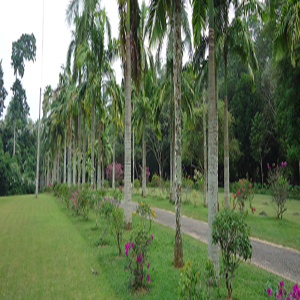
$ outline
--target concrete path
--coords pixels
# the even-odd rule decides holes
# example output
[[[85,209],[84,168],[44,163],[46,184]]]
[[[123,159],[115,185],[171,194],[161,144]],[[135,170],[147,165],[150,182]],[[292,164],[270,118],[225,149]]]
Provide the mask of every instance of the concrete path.
[[[300,252],[295,250],[277,245],[254,238],[251,238],[251,242],[253,249],[251,263],[268,271],[283,277],[294,282],[300,282]],[[183,216],[182,219],[182,229],[183,233],[187,234],[207,244],[208,228],[208,223]],[[175,214],[171,212],[158,208],[154,208],[156,215],[156,222],[175,229]],[[136,210],[137,203],[132,202],[132,211]],[[124,208],[123,200],[121,206]]]

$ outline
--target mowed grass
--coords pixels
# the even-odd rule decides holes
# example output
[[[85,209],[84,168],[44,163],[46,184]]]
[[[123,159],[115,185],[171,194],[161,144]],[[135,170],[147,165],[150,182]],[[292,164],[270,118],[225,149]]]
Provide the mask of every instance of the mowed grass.
[[[286,204],[287,210],[283,215],[283,220],[276,219],[276,208],[269,195],[265,195],[255,194],[252,204],[256,209],[254,214],[250,213],[249,203],[246,203],[246,209],[248,212],[247,222],[251,228],[251,236],[274,243],[295,249],[300,251],[300,200],[287,200]],[[187,195],[188,200],[185,204],[186,194],[183,188],[182,197],[182,214],[192,218],[208,222],[208,208],[203,207],[203,198],[202,193],[198,192],[193,193],[190,191]],[[147,196],[145,199],[141,197],[141,189],[137,190],[135,194],[132,197],[133,201],[146,201],[156,207],[175,212],[174,204],[169,203],[169,195],[166,190],[163,191],[158,188],[147,188]],[[223,209],[224,197],[223,192],[219,192],[219,196],[220,209]],[[266,215],[260,215],[263,211]],[[231,200],[231,207],[232,205],[232,198]],[[197,197],[192,196],[197,195]]]
[[[74,216],[72,209],[66,209],[65,204],[51,195],[45,194],[36,199],[32,196],[19,196],[0,198],[0,299],[135,299],[135,294],[140,299],[178,299],[178,284],[180,277],[180,270],[173,268],[174,238],[174,230],[153,222],[151,232],[155,237],[149,248],[149,256],[151,281],[150,290],[137,293],[129,290],[127,284],[127,274],[124,270],[126,259],[124,253],[125,244],[137,229],[140,217],[133,217],[133,230],[124,232],[122,244],[122,256],[118,257],[118,251],[115,240],[109,232],[104,237],[104,247],[99,247],[99,237],[105,225],[104,221],[98,218],[99,226],[98,230],[93,230],[95,226],[95,214],[91,210],[88,221],[83,221],[81,216]],[[283,279],[245,262],[239,268],[235,276],[233,286],[233,300],[250,299],[268,299],[264,291],[264,286],[268,281],[275,285]],[[207,245],[183,234],[183,244],[184,262],[188,259],[199,261],[201,268],[201,282],[205,284],[204,271],[207,254]],[[221,280],[221,299],[226,299],[227,293],[223,279]],[[90,265],[99,272],[99,275],[92,275]],[[292,283],[285,280],[285,286],[290,289]]]
[[[41,194],[37,200],[33,195],[4,197],[0,198],[0,299],[115,299],[115,295],[102,272],[95,255],[96,249],[90,247],[65,214],[60,210],[53,196]],[[92,275],[90,266],[101,271],[99,276]]]

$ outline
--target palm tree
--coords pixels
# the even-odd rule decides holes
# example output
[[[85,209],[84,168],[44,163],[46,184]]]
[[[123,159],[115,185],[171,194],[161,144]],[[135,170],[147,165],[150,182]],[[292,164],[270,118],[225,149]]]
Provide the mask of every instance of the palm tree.
[[[279,60],[283,58],[285,53],[290,52],[291,62],[294,67],[296,63],[296,53],[295,49],[299,46],[298,43],[300,36],[300,24],[299,20],[300,16],[300,5],[298,0],[290,0],[282,5],[280,13],[279,20],[276,25],[274,45],[275,55],[275,59]]]
[[[140,17],[140,12],[138,2],[137,0],[118,0],[120,22],[119,29],[120,51],[123,65],[125,84],[125,133],[124,138],[125,142],[124,172],[124,215],[125,227],[130,230],[132,227],[131,194],[131,72],[133,72],[133,77],[137,90],[139,86],[140,62],[140,45],[137,36],[137,32],[139,27]]]

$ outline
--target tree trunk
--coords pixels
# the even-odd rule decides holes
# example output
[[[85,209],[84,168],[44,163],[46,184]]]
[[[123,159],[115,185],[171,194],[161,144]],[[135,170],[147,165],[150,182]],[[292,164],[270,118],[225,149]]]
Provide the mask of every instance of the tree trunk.
[[[48,151],[48,155],[47,170],[47,187],[49,185],[50,181],[49,174],[50,176],[50,167],[49,166],[50,156]]]
[[[79,103],[78,114],[78,191],[80,191],[81,172],[81,107]]]
[[[217,201],[218,197],[218,176],[217,169],[218,159],[217,130],[217,122],[216,118],[217,114],[216,109],[215,80],[214,44],[214,5],[213,0],[210,0],[209,3],[209,102],[208,117],[209,121],[208,128],[208,255],[211,259],[214,264],[215,270],[218,277],[219,271],[219,256],[218,245],[212,243],[212,225],[214,218],[218,211],[218,205]]]
[[[68,176],[67,180],[68,182],[68,187],[72,186],[71,185],[71,168],[72,170],[71,162],[71,158],[72,152],[71,154],[72,137],[72,115],[71,115],[69,120],[68,137]]]
[[[115,187],[115,136],[113,139],[113,163],[112,178],[112,189],[116,188]]]
[[[15,154],[15,149],[16,135],[16,118],[14,121],[14,135],[13,150],[13,157]]]
[[[182,167],[181,160],[181,71],[182,67],[181,48],[181,0],[174,0],[174,17],[173,40],[173,50],[174,72],[174,92],[175,114],[175,218],[176,222],[175,229],[174,261],[174,268],[183,268],[183,250],[182,241],[181,222],[182,224],[181,215],[181,183],[182,185],[181,176],[182,176],[181,171]]]
[[[263,184],[264,180],[263,179],[263,170],[262,161],[262,157],[260,160],[261,173],[262,187],[263,189]]]
[[[125,207],[124,210],[124,214],[125,228],[130,229],[132,228],[132,222],[131,199],[131,64],[130,41],[130,31],[127,27],[126,38],[126,67],[125,90],[125,157],[124,162],[125,160],[124,181],[124,203]],[[129,0],[127,2],[127,10],[128,8],[128,4],[131,5]],[[130,13],[130,7],[129,10]]]
[[[135,175],[134,177],[135,174],[134,169],[135,163],[134,159],[135,160],[134,144],[134,129],[133,127],[132,142],[132,157],[133,155],[132,164],[133,164],[132,169],[132,192],[134,195],[134,179]],[[133,112],[134,110],[134,103],[133,105]]]
[[[52,181],[52,185],[55,182],[57,182],[56,175],[57,175],[56,171],[57,172],[56,168],[57,166],[57,143],[56,141],[55,148],[53,162],[53,172]]]
[[[73,185],[77,184],[76,183],[76,134],[74,131],[73,147]]]
[[[101,164],[102,168],[102,173],[101,171],[102,179],[102,186],[104,187],[105,174],[104,169],[104,152],[102,155],[102,166]]]
[[[174,175],[173,177],[174,170],[173,166],[174,158],[174,153],[173,151],[174,147],[173,138],[174,132],[173,128],[174,128],[173,116],[174,116],[173,112],[174,104],[172,100],[172,93],[170,93],[170,202],[173,203],[174,201],[174,180],[173,182]],[[171,81],[172,83],[172,78]]]
[[[145,133],[145,128],[143,128],[142,145],[142,196],[145,197],[146,197],[146,150]]]
[[[40,149],[40,114],[41,98],[41,94],[42,92],[40,87],[39,109],[39,115],[38,126],[38,130],[37,151],[37,159],[36,176],[36,191],[35,196],[37,199],[38,193],[39,184],[38,186],[39,180],[39,167]]]
[[[85,162],[86,146],[86,142],[85,125],[85,113],[84,111],[83,120],[83,149],[82,166],[82,183],[83,187],[85,183]]]
[[[97,170],[98,168],[97,177],[97,190],[100,190],[101,186],[101,119],[99,119],[98,122],[98,163]]]
[[[58,149],[57,162],[57,181],[60,185],[61,184],[60,175],[60,152]]]
[[[204,148],[204,184],[203,191],[204,207],[207,207],[207,152],[206,133],[206,122],[205,97],[205,90],[203,90],[203,130]]]
[[[67,136],[65,131],[64,146],[64,170],[63,179],[63,183],[66,183],[66,152]]]
[[[93,98],[92,102],[91,115],[91,190],[95,189],[94,188],[94,163],[95,165],[94,158],[94,154],[95,146],[94,148],[95,138],[95,101]]]
[[[225,95],[224,100],[225,104],[224,111],[224,206],[228,208],[230,208],[230,203],[229,176],[229,150],[228,129],[228,109],[227,88],[227,56],[226,54],[224,59],[225,63]]]

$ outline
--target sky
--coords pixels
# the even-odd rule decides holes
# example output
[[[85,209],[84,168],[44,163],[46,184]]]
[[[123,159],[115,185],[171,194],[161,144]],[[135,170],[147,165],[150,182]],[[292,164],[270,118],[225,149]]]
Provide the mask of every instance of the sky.
[[[39,91],[41,86],[43,92],[46,85],[50,85],[54,90],[57,86],[62,65],[66,63],[66,56],[68,47],[71,40],[71,30],[66,21],[66,10],[70,0],[0,0],[0,10],[1,14],[0,21],[0,58],[4,74],[4,86],[8,93],[4,103],[5,107],[3,119],[12,96],[11,87],[15,79],[11,65],[11,57],[12,43],[20,38],[23,33],[29,34],[33,33],[36,39],[36,62],[25,62],[25,70],[23,78],[21,80],[23,87],[26,91],[27,98],[27,102],[30,108],[30,118],[34,121],[38,120],[39,112]],[[112,28],[112,37],[117,39],[119,21],[117,0],[101,0],[101,7],[105,7]],[[119,84],[122,78],[122,73],[120,60],[116,60],[113,66]],[[44,25],[43,56],[42,54],[43,1],[44,1]],[[145,0],[146,4],[149,4],[149,0]]]

